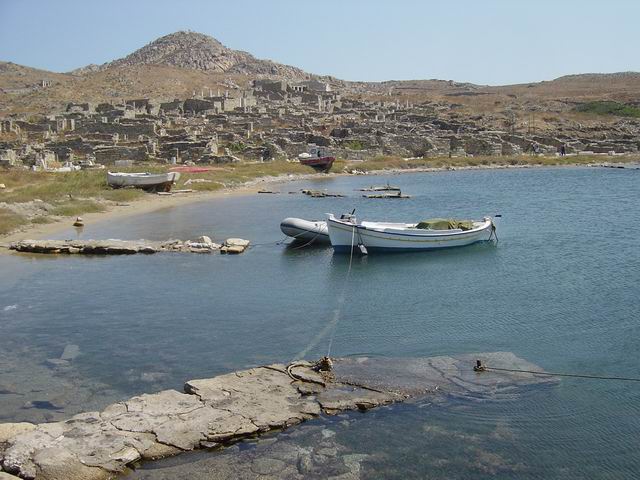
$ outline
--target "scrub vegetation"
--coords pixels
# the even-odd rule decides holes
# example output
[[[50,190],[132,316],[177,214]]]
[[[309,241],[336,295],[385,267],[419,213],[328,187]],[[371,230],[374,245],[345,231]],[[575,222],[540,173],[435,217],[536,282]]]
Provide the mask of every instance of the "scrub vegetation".
[[[586,113],[591,113],[599,115],[612,115],[619,116],[640,118],[640,108],[613,101],[593,101],[580,105],[575,108],[576,111]]]

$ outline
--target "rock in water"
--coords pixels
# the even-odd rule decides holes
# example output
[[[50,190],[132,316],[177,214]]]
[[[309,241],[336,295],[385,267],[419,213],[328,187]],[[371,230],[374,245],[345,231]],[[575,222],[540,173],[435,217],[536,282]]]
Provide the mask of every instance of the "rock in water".
[[[80,354],[80,349],[78,345],[73,344],[70,344],[66,345],[62,354],[60,358],[61,360],[72,361]]]
[[[224,243],[221,249],[221,253],[236,254],[242,253],[249,247],[250,241],[242,239],[236,238],[228,238]]]
[[[24,478],[63,479],[108,479],[138,460],[174,455],[183,451],[224,444],[271,430],[289,427],[324,413],[335,414],[345,410],[365,409],[427,395],[444,399],[453,396],[470,400],[512,398],[519,387],[557,382],[556,378],[536,374],[489,371],[477,373],[472,370],[476,359],[481,359],[487,366],[543,372],[538,367],[507,352],[411,359],[363,358],[335,359],[332,372],[316,372],[309,362],[296,362],[288,366],[278,364],[255,368],[207,379],[190,380],[185,385],[185,394],[171,389],[148,395],[141,395],[110,406],[101,412],[92,412],[76,415],[65,421],[34,425],[0,424],[0,459],[3,469]],[[251,464],[253,475],[277,475],[286,468],[309,470],[314,464],[304,461],[290,467],[279,461],[263,460]],[[337,452],[332,446],[322,446],[310,457],[312,462],[329,463],[335,460]],[[37,408],[53,408],[51,402],[37,401],[28,406]]]

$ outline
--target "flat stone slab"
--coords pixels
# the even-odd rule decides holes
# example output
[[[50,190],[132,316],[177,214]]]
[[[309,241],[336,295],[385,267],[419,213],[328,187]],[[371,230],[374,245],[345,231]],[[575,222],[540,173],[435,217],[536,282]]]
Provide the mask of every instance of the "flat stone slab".
[[[142,395],[109,406],[100,412],[87,412],[59,422],[38,424],[0,424],[0,465],[5,472],[27,479],[107,479],[142,459],[152,459],[174,455],[184,451],[224,445],[271,430],[286,428],[322,414],[334,414],[347,410],[364,410],[385,404],[426,396],[453,396],[474,399],[496,399],[516,394],[523,387],[558,382],[554,377],[533,374],[486,371],[478,374],[472,370],[476,359],[481,359],[490,366],[543,372],[540,368],[508,352],[410,359],[360,358],[335,359],[332,371],[321,371],[312,363],[301,361],[287,365],[275,364],[232,373],[212,378],[186,381],[183,393],[174,390]],[[256,475],[272,474],[283,466],[276,462],[263,462],[254,466]]]
[[[47,254],[74,254],[97,255],[117,255],[150,254],[161,252],[206,253],[220,252],[225,253],[243,253],[249,246],[250,241],[239,239],[227,239],[223,245],[212,242],[209,237],[201,237],[196,241],[171,240],[162,242],[155,242],[143,240],[128,241],[115,239],[103,240],[23,240],[9,244],[9,249],[19,252]]]
[[[226,240],[220,249],[221,253],[236,254],[243,253],[249,246],[250,242],[247,240],[236,238],[231,238]]]

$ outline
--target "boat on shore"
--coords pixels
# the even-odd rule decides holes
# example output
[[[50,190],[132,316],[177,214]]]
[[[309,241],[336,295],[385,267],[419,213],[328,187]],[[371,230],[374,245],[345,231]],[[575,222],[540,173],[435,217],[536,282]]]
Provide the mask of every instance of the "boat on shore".
[[[161,192],[169,192],[174,184],[180,179],[180,172],[154,173],[129,173],[107,172],[107,183],[113,188],[120,188],[129,187],[140,188],[148,191]]]
[[[400,187],[395,186],[391,186],[388,182],[386,185],[378,186],[371,186],[359,189],[359,191],[368,192],[382,192],[401,191]]]
[[[330,243],[326,221],[310,221],[298,218],[286,218],[281,222],[280,227],[281,231],[287,236],[291,237],[297,241],[301,241],[317,243]]]
[[[363,221],[358,223],[354,214],[345,214],[337,219],[333,214],[329,214],[327,226],[331,244],[335,252],[349,252],[353,249],[358,249],[364,254],[373,251],[419,251],[466,246],[478,242],[491,240],[495,233],[495,225],[491,217],[485,217],[480,221],[464,220],[434,219],[416,223],[396,223]]]
[[[361,195],[365,198],[376,199],[404,199],[411,198],[411,196],[403,194],[400,190],[393,190],[389,191],[381,191],[378,193],[367,194]]]
[[[334,156],[329,155],[328,151],[323,147],[311,145],[308,151],[298,155],[298,161],[303,165],[309,166],[313,168],[317,171],[326,173],[330,170],[335,160]]]

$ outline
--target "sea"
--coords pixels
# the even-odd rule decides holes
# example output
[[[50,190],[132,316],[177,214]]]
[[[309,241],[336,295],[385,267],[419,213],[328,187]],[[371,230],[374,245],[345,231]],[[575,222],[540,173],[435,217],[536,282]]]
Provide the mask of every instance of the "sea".
[[[507,350],[551,372],[609,377],[640,377],[640,171],[584,167],[449,171],[375,176],[337,176],[269,185],[280,194],[233,195],[92,224],[79,231],[70,227],[54,238],[192,239],[205,234],[218,241],[234,236],[251,240],[253,246],[243,255],[163,254],[105,257],[0,255],[0,422],[60,420],[78,412],[97,409],[132,396],[172,388],[181,390],[185,381],[265,364],[332,356],[422,357]],[[640,381],[562,377],[556,385],[525,390],[499,400],[418,402],[312,421],[330,430],[341,451],[360,456],[359,478],[544,479],[632,479],[640,477]],[[354,210],[358,220],[414,222],[436,217],[474,219],[498,214],[497,241],[432,252],[359,255],[334,254],[330,246],[299,247],[285,240],[278,223],[287,216],[316,220]],[[208,457],[222,456],[223,452],[202,452],[142,465],[131,475],[153,478],[182,461],[181,472]],[[388,183],[399,186],[409,199],[366,199],[358,189]],[[337,198],[312,198],[299,193],[306,187],[345,195]],[[295,442],[285,431],[268,440]],[[58,362],[66,348],[70,362]]]

